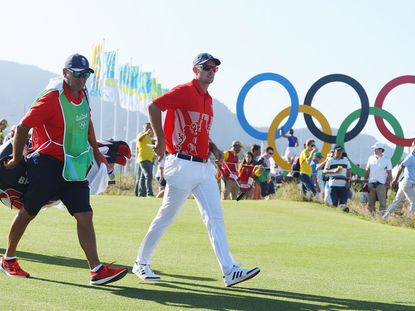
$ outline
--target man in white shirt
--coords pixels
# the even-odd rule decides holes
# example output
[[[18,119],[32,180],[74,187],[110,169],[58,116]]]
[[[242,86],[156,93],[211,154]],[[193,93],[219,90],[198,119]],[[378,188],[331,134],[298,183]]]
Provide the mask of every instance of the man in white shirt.
[[[392,168],[391,160],[386,156],[384,154],[385,149],[385,145],[377,141],[371,148],[374,150],[374,154],[369,157],[366,168],[365,178],[368,179],[368,187],[369,191],[368,196],[368,209],[371,214],[374,214],[376,209],[375,207],[376,199],[379,200],[379,210],[382,214],[386,211],[386,207],[387,189],[389,184],[392,180],[392,176],[391,172]]]

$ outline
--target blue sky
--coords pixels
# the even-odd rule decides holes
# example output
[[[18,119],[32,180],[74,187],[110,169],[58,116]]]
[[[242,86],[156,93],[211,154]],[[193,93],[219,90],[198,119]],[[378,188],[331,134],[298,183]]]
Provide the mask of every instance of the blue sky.
[[[413,38],[415,27],[415,1],[356,1],[285,1],[245,0],[213,1],[186,0],[120,1],[41,0],[37,1],[9,1],[2,4],[0,59],[33,65],[59,73],[66,57],[70,54],[78,52],[90,57],[92,44],[105,38],[105,50],[119,49],[120,61],[142,65],[144,70],[154,71],[164,86],[169,88],[192,79],[191,61],[198,52],[207,51],[222,60],[222,65],[210,90],[211,94],[235,112],[237,96],[242,87],[252,76],[264,72],[275,72],[288,78],[296,89],[301,103],[310,86],[318,79],[328,74],[339,73],[350,75],[362,84],[367,93],[372,107],[379,91],[387,82],[398,76],[415,74],[415,42]],[[272,81],[256,85],[247,96],[245,110],[249,122],[257,126],[268,126],[279,111],[290,105],[288,93],[280,86]],[[361,107],[357,95],[350,87],[340,83],[333,83],[322,88],[315,97],[313,106],[325,114],[331,126],[337,128],[348,114]],[[400,121],[406,137],[415,137],[415,129],[413,125],[413,106],[415,99],[415,85],[407,84],[394,89],[386,99],[384,107]],[[371,116],[363,132],[373,135],[385,143]],[[301,114],[293,128],[305,127]]]

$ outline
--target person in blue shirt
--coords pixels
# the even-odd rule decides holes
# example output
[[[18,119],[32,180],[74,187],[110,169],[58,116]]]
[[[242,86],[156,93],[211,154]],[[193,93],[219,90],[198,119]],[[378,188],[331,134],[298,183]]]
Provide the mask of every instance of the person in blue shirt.
[[[317,177],[318,173],[318,171],[317,167],[319,163],[323,156],[322,156],[321,152],[316,152],[310,164],[310,166],[312,170],[311,180],[310,180],[314,185],[317,193],[320,193],[321,191],[320,185]]]
[[[292,129],[289,130],[289,135],[284,134],[282,128],[281,131],[281,137],[287,138],[288,140],[288,145],[285,151],[284,158],[291,164],[292,164],[295,157],[298,156],[298,148],[299,144],[298,139],[294,134],[294,130]]]
[[[398,182],[402,171],[404,172],[403,177],[399,183],[399,187],[395,198],[386,211],[383,215],[383,219],[387,219],[394,210],[404,202],[405,198],[409,200],[408,216],[413,218],[415,211],[415,159],[415,139],[412,144],[412,152],[408,154],[399,167],[396,175],[391,184],[391,188],[394,189]]]

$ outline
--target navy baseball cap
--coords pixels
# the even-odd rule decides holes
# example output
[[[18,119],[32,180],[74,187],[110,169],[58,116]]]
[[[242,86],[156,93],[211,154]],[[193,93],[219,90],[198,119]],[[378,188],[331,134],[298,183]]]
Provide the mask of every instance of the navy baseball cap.
[[[89,68],[89,63],[86,57],[83,56],[77,53],[77,54],[70,55],[67,59],[65,63],[65,67],[64,68],[73,70],[74,71],[83,71],[87,70],[92,73],[94,73],[94,69]]]
[[[222,63],[218,59],[213,57],[211,54],[207,53],[201,53],[197,55],[193,62],[193,66],[201,65],[205,63],[210,60],[212,60],[214,61],[216,65],[220,65]]]

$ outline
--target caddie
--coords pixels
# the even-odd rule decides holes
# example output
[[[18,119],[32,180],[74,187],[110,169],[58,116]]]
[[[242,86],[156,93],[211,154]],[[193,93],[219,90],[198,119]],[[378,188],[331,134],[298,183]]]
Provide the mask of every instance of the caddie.
[[[10,277],[29,277],[29,274],[20,267],[16,254],[18,244],[28,225],[36,216],[42,207],[50,200],[54,198],[60,199],[65,205],[68,211],[77,221],[77,231],[80,245],[84,251],[90,267],[91,285],[101,285],[115,281],[125,276],[128,268],[112,268],[108,265],[102,265],[98,257],[93,221],[93,214],[90,204],[89,187],[86,178],[87,170],[90,165],[93,155],[98,164],[108,164],[105,158],[99,151],[92,122],[85,84],[90,75],[94,72],[89,66],[88,60],[80,54],[73,54],[67,59],[60,78],[52,80],[23,118],[17,127],[13,144],[13,156],[5,165],[5,169],[15,169],[23,160],[23,150],[28,136],[29,130],[33,128],[32,141],[35,150],[27,160],[27,174],[29,181],[28,188],[24,195],[23,206],[11,224],[6,251],[1,261],[1,269]]]

